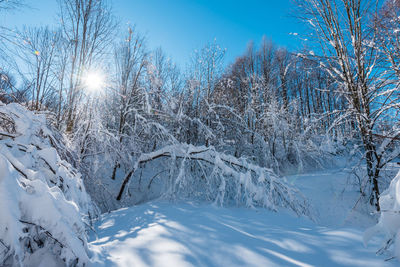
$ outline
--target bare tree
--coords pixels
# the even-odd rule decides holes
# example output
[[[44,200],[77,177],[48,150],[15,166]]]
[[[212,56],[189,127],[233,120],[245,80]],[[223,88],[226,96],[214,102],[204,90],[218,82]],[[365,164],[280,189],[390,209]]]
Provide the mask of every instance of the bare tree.
[[[69,44],[70,56],[68,60],[69,69],[66,73],[68,82],[66,103],[67,107],[67,132],[71,132],[75,124],[77,104],[81,101],[82,95],[81,87],[82,85],[82,74],[93,66],[96,60],[103,57],[112,38],[114,29],[116,25],[110,12],[110,8],[107,4],[105,0],[59,0],[60,12],[60,17],[62,24],[63,35]]]
[[[23,43],[18,52],[19,57],[24,63],[27,69],[28,73],[24,75],[28,82],[31,83],[31,97],[31,108],[37,110],[42,109],[45,101],[54,93],[57,80],[55,74],[56,71],[55,64],[61,36],[59,31],[50,29],[46,26],[41,28],[25,28],[20,34],[21,38],[23,38]]]
[[[214,41],[207,44],[200,50],[196,50],[192,56],[189,77],[187,85],[192,103],[190,105],[189,109],[194,111],[189,115],[193,118],[199,119],[202,124],[208,129],[211,125],[211,117],[213,112],[210,108],[212,101],[212,94],[223,73],[223,63],[226,50],[220,47],[215,39]],[[199,132],[198,128],[204,128],[195,123],[192,128],[193,132],[194,141],[197,142]],[[205,136],[205,141],[206,146],[210,145],[210,136]]]
[[[141,84],[145,70],[147,59],[147,53],[144,42],[145,42],[144,37],[135,32],[133,28],[130,28],[127,36],[115,50],[116,82],[113,98],[115,102],[114,104],[116,117],[115,134],[118,140],[117,145],[118,149],[122,149],[124,145],[123,144],[126,139],[134,134],[132,130],[135,124],[135,120],[138,110],[143,109],[144,100],[145,97],[143,85]],[[111,178],[115,179],[117,169],[123,160],[124,155],[117,153],[120,155],[115,161]],[[125,153],[129,155],[130,151]]]

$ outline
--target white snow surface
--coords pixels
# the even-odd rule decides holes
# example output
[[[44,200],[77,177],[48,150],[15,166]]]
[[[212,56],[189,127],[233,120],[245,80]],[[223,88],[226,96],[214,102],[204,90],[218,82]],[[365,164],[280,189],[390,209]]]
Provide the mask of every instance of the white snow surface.
[[[285,177],[294,184],[310,201],[316,213],[316,222],[294,216],[292,212],[283,211],[275,212],[265,209],[254,209],[235,207],[221,207],[200,202],[177,202],[173,203],[160,200],[104,214],[95,226],[96,232],[90,236],[90,248],[94,251],[93,266],[399,266],[399,262],[395,259],[384,261],[389,257],[375,254],[382,246],[382,240],[380,236],[372,238],[366,247],[363,243],[363,235],[366,228],[374,225],[374,219],[355,209],[359,194],[355,188],[348,184],[350,169],[338,169]]]
[[[375,251],[379,248],[380,242],[374,239],[367,248],[362,245],[362,230],[358,229],[342,227],[329,227],[317,226],[313,223],[305,219],[282,213],[275,213],[264,209],[224,208],[208,204],[188,203],[174,203],[158,201],[138,206],[119,210],[103,216],[96,226],[98,237],[92,236],[91,249],[95,251],[95,256],[92,260],[94,266],[398,266],[396,261],[385,262],[384,258],[375,256]]]

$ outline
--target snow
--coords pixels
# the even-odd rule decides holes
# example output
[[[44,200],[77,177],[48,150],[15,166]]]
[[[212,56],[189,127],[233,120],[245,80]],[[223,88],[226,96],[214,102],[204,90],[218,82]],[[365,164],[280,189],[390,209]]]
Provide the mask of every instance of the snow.
[[[370,226],[374,223],[374,219],[369,216],[367,212],[363,213],[359,209],[363,204],[355,206],[360,196],[356,186],[350,183],[352,177],[350,175],[351,170],[343,167],[335,169],[311,172],[311,173],[288,176],[287,180],[296,185],[300,192],[304,194],[309,201],[312,208],[316,214],[317,223],[323,225],[332,227],[351,226],[360,227],[364,228]]]
[[[140,205],[122,209],[101,216],[95,224],[94,229],[88,238],[83,217],[92,212],[91,199],[86,193],[80,173],[60,156],[63,150],[46,123],[45,116],[35,114],[16,104],[0,105],[0,112],[13,122],[15,129],[0,124],[0,152],[0,265],[47,266],[77,265],[110,266],[397,266],[399,262],[394,259],[386,261],[387,255],[375,255],[382,246],[382,232],[386,237],[385,241],[394,240],[395,255],[400,256],[400,203],[400,172],[381,197],[382,214],[378,224],[363,234],[366,228],[374,225],[374,219],[357,206],[359,195],[356,185],[349,183],[350,163],[344,159],[340,168],[310,173],[279,177],[270,170],[216,151],[212,147],[170,146],[141,156],[133,167],[133,171],[141,161],[145,162],[160,155],[186,160],[206,160],[214,165],[212,172],[222,180],[212,201],[207,203],[197,199],[196,203],[176,197],[171,201],[158,200]],[[306,202],[313,214],[308,214],[304,210],[280,203],[270,193],[279,190],[283,203],[293,203],[290,193]],[[177,190],[188,183],[187,173],[181,167],[172,186]],[[242,202],[227,201],[231,181],[235,181]],[[312,216],[295,217],[304,214]],[[366,247],[363,242],[369,241]]]
[[[382,240],[380,236],[372,238],[366,247],[363,243],[364,230],[374,224],[374,218],[369,216],[356,205],[359,195],[356,185],[349,184],[349,175],[352,170],[345,167],[350,164],[344,159],[339,159],[337,164],[341,166],[333,169],[298,175],[287,176],[286,180],[297,187],[308,199],[312,208],[316,211],[316,220],[312,221],[304,217],[296,217],[290,210],[275,212],[260,208],[222,207],[202,202],[168,202],[159,200],[105,214],[101,218],[95,225],[96,233],[90,235],[90,249],[94,251],[93,266],[308,266],[399,266],[395,259],[384,261],[389,257],[375,254],[382,247]]]
[[[220,206],[234,202],[238,204],[242,204],[248,207],[260,206],[275,210],[281,207],[289,208],[298,214],[312,216],[307,202],[302,195],[293,185],[288,185],[284,177],[277,176],[271,169],[260,167],[249,162],[243,158],[239,159],[227,154],[217,152],[214,147],[196,146],[185,144],[177,144],[163,147],[162,149],[148,153],[143,153],[138,159],[126,176],[124,180],[129,188],[132,174],[137,170],[139,165],[161,157],[169,157],[174,160],[181,158],[180,166],[173,176],[175,176],[164,197],[181,199],[183,195],[189,195],[192,200],[196,196],[206,195],[202,197],[208,200],[212,200]],[[186,165],[187,161],[198,161],[205,162],[211,166],[209,175],[207,175],[206,188],[201,185],[201,182],[196,184],[198,177],[194,177],[187,169],[191,167]],[[171,164],[170,172],[175,172],[175,164]],[[124,187],[122,187],[118,196],[123,197]],[[205,166],[203,165],[202,171],[204,172]],[[127,190],[125,190],[125,197],[127,194]]]
[[[59,266],[63,266],[66,264],[45,249],[41,248],[43,249],[39,249],[32,254],[28,256],[27,261],[26,259],[25,267],[42,267]]]
[[[368,243],[372,236],[382,233],[386,235],[386,242],[394,241],[394,254],[400,261],[400,170],[397,175],[392,181],[388,189],[381,194],[380,199],[381,215],[378,224],[370,228],[365,232],[364,239],[364,243]]]
[[[367,248],[362,245],[362,229],[318,226],[306,219],[294,217],[288,214],[276,213],[264,209],[224,208],[202,203],[173,203],[157,201],[138,206],[119,210],[103,216],[101,220],[96,224],[97,236],[92,235],[90,247],[95,253],[93,260],[93,265],[98,266],[396,266],[397,262],[391,261],[385,262],[382,257],[375,256],[375,252],[381,243],[374,239]]]
[[[61,159],[55,147],[56,139],[47,125],[46,118],[42,115],[36,114],[17,104],[4,105],[0,104],[0,131],[11,135],[0,135],[0,265],[43,266],[53,266],[57,263],[64,262],[70,265],[82,266],[89,261],[85,228],[83,216],[91,211],[91,201],[85,190],[80,174],[69,163]]]

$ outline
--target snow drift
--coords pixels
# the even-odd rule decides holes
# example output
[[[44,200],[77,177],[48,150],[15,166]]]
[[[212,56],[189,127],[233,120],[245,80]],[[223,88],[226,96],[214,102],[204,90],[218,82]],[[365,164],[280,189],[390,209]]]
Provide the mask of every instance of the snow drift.
[[[394,255],[400,261],[400,170],[396,177],[392,180],[388,189],[383,192],[380,196],[380,201],[381,213],[380,218],[378,224],[370,228],[365,232],[364,237],[364,241],[365,245],[374,235],[381,233],[385,235],[385,240],[384,245],[378,253],[384,252],[390,249],[394,249]]]
[[[93,209],[90,198],[86,193],[80,174],[68,163],[59,156],[64,149],[60,137],[56,137],[46,122],[44,114],[36,114],[17,104],[10,104],[6,105],[0,102],[0,265],[26,266],[40,264],[53,265],[63,263],[69,266],[82,266],[89,262],[84,217],[93,215]]]

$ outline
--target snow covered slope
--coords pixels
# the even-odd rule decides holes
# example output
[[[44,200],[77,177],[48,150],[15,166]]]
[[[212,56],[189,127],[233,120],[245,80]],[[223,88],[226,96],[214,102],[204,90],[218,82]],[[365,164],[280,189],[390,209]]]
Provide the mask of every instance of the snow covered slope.
[[[91,236],[91,248],[95,251],[94,266],[282,266],[398,266],[398,262],[394,261],[385,262],[383,257],[375,257],[375,251],[379,248],[380,242],[372,240],[366,249],[362,243],[362,230],[347,228],[327,227],[317,226],[308,220],[281,213],[275,213],[264,209],[228,208],[217,207],[206,204],[154,202],[135,207],[119,210],[103,216],[96,226],[98,236]]]
[[[45,116],[36,114],[17,104],[4,105],[0,101],[0,266],[37,266],[41,264],[48,266],[64,264],[71,266],[82,266],[89,261],[85,229],[83,217],[88,214],[92,208],[90,198],[86,193],[80,174],[68,163],[60,158],[59,154],[63,149],[62,143],[55,136],[47,125]]]

